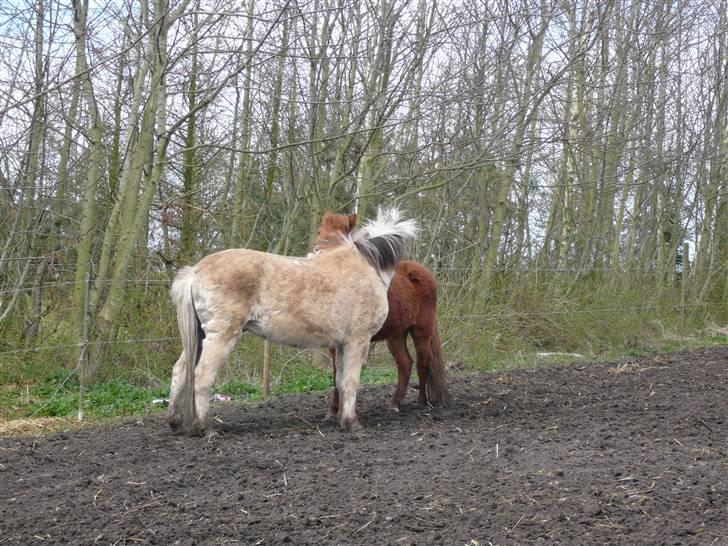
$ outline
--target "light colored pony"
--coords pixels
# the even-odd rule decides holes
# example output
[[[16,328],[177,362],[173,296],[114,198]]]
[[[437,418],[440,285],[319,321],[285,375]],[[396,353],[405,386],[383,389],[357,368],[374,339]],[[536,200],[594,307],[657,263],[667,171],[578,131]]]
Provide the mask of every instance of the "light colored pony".
[[[343,429],[354,431],[362,428],[356,416],[356,396],[362,365],[368,354],[371,337],[380,329],[388,314],[387,289],[396,265],[404,257],[406,240],[416,237],[416,226],[414,220],[402,220],[397,208],[378,212],[378,217],[350,236],[345,244],[331,251],[302,258],[287,257],[244,249],[231,249],[209,255],[192,267],[184,267],[178,273],[171,287],[171,297],[176,306],[183,351],[174,367],[172,375],[168,421],[173,431],[201,435],[205,434],[210,389],[219,368],[231,351],[240,335],[246,331],[284,345],[314,348],[336,348],[339,358],[339,372],[336,377],[336,387],[342,400],[338,422]]]

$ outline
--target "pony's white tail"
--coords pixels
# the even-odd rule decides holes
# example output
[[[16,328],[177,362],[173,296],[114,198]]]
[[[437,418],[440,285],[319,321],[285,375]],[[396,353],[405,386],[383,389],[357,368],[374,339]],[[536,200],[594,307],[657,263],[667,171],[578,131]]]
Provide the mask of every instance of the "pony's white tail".
[[[184,373],[180,375],[181,384],[178,392],[177,403],[169,409],[172,413],[169,416],[170,421],[180,422],[184,430],[190,430],[195,419],[194,384],[195,368],[200,356],[203,333],[200,322],[195,309],[191,291],[194,278],[194,272],[192,267],[183,267],[178,273],[171,287],[170,293],[172,301],[176,306],[179,331],[182,341],[185,363]]]
[[[368,220],[362,229],[354,233],[353,238],[354,244],[359,251],[378,272],[388,285],[394,272],[394,268],[400,260],[404,259],[406,252],[406,240],[415,238],[417,234],[417,226],[414,220],[404,220],[396,207],[385,210],[378,208],[376,220]]]

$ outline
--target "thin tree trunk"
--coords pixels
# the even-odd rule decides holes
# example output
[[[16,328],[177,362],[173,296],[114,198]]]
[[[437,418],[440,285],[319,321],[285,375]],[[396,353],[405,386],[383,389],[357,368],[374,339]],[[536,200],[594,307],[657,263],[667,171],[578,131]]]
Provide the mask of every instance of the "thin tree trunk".
[[[198,22],[199,0],[197,0],[192,15],[191,48],[191,70],[187,96],[190,115],[188,119],[184,155],[182,210],[180,241],[179,262],[184,263],[193,262],[195,257],[195,223],[196,218],[195,205],[197,186],[197,169],[195,148],[196,138],[196,118],[197,85],[199,68],[198,59]]]
[[[255,0],[249,0],[248,7],[246,36],[247,40],[247,57],[243,87],[243,97],[240,146],[240,155],[235,186],[234,205],[228,242],[228,246],[240,246],[245,238],[242,229],[242,222],[244,218],[245,192],[249,167],[249,153],[251,138],[250,134],[251,110],[252,64],[251,60],[253,48],[253,25]]]
[[[88,110],[90,127],[89,132],[89,158],[83,196],[80,229],[80,239],[78,244],[72,307],[73,324],[77,342],[83,341],[83,330],[86,319],[86,297],[88,286],[91,244],[95,239],[95,222],[96,194],[103,158],[103,129],[92,85],[86,57],[86,24],[88,12],[88,0],[73,0],[74,28],[78,60],[77,65],[81,70],[82,83],[86,105]],[[72,361],[78,360],[76,354]]]
[[[545,11],[545,4],[541,3],[541,24],[530,45],[526,63],[523,90],[519,100],[520,109],[515,123],[516,127],[514,139],[509,151],[504,170],[498,178],[496,195],[492,217],[489,243],[483,264],[482,282],[489,285],[497,265],[497,257],[501,239],[504,231],[505,221],[508,208],[508,196],[515,183],[517,170],[521,155],[525,136],[533,110],[538,104],[529,104],[532,100],[532,91],[537,68],[540,62],[544,35],[548,27],[549,19]]]
[[[278,153],[280,126],[280,111],[284,69],[285,65],[285,51],[281,51],[278,58],[278,66],[276,72],[272,96],[271,117],[270,150],[268,161],[268,167],[265,182],[265,194],[266,202],[270,202],[274,180],[278,171]],[[284,17],[284,22],[282,44],[288,44],[289,28],[288,19]]]

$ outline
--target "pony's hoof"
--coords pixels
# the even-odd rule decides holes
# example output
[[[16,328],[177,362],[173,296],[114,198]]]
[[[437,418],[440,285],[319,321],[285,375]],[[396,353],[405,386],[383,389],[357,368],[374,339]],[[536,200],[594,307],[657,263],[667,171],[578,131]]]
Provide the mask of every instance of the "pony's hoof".
[[[389,408],[389,412],[390,414],[399,415],[400,413],[400,408],[399,404],[394,403],[390,403]]]
[[[347,422],[342,422],[341,428],[349,432],[354,433],[364,432],[364,426],[360,423],[358,419],[355,418]]]
[[[168,415],[167,422],[170,427],[173,434],[178,435],[184,433],[181,417],[175,414],[173,415]]]
[[[203,437],[206,435],[207,431],[206,427],[202,424],[198,422],[195,422],[189,431],[189,435],[193,437]]]

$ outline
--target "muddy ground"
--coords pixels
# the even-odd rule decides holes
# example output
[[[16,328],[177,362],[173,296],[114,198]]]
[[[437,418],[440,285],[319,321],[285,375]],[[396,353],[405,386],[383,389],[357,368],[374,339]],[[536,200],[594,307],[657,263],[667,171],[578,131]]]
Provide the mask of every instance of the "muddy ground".
[[[327,408],[328,394],[286,396],[258,405],[219,402],[214,408],[216,435],[203,439],[172,436],[160,417],[33,438],[0,439],[0,544],[484,544],[728,544],[728,346],[609,364],[581,364],[469,376],[451,381],[454,403],[444,411],[418,408],[411,392],[400,416],[389,416],[385,406],[393,387],[366,387],[359,394],[359,415],[368,432],[352,436],[318,421]]]

